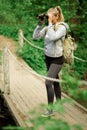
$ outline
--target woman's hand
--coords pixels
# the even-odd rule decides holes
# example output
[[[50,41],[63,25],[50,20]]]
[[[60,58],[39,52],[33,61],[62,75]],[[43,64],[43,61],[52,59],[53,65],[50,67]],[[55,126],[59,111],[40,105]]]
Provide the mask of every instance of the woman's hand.
[[[45,20],[44,22],[44,18],[43,20],[39,20],[39,25],[40,25],[44,24]]]
[[[53,17],[53,13],[49,13],[48,15],[48,19],[49,23],[52,23]]]

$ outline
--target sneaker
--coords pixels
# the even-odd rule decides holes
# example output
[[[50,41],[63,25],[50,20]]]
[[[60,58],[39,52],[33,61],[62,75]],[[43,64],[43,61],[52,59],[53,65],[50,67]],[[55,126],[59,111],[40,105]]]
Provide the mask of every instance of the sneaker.
[[[48,110],[43,114],[40,116],[45,117],[49,117],[54,115],[54,112],[52,110]]]

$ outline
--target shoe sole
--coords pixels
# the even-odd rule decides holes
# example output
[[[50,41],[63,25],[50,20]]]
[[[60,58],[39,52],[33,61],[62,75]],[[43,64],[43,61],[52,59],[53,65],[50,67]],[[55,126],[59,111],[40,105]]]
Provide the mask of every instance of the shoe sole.
[[[54,112],[53,114],[47,115],[40,115],[43,117],[50,117],[55,115]]]

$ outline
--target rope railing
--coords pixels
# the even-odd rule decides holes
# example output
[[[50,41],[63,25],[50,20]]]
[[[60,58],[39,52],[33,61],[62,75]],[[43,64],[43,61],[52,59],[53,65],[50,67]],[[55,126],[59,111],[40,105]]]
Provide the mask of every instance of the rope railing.
[[[42,48],[33,44],[32,42],[28,40],[23,36],[23,39],[28,43],[35,48],[39,49],[40,50],[44,51],[44,48]],[[78,57],[74,56],[74,59],[84,62],[87,62],[87,60],[84,60]]]
[[[38,46],[35,45],[28,40],[23,36],[23,39],[28,43],[35,48],[39,49],[40,50],[44,51],[44,48],[42,48]]]
[[[75,56],[73,57],[78,60],[83,62],[87,62],[87,60],[84,60]]]
[[[10,55],[15,61],[17,64],[18,64],[30,73],[31,73],[36,76],[40,78],[42,78],[46,80],[49,80],[53,82],[57,82],[64,83],[69,83],[67,81],[60,79],[51,78],[46,76],[41,75],[37,73],[33,70],[29,70],[29,68],[28,68],[22,64],[17,61],[16,57],[12,54],[10,50],[8,48],[8,51]],[[79,79],[79,83],[82,85],[87,85],[87,81],[80,81]]]
[[[15,62],[25,69],[26,70],[31,73],[39,77],[40,78],[41,78],[55,82],[66,82],[66,81],[58,79],[48,77],[41,75],[37,73],[33,70],[30,70],[26,67],[22,65],[24,64],[19,63],[16,58],[11,52],[8,48],[8,51],[10,55],[15,61]]]

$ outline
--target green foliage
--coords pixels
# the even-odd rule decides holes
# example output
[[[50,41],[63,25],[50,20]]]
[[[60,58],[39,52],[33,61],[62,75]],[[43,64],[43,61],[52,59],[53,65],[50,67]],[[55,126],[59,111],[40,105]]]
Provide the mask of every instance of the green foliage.
[[[63,71],[61,72],[63,72],[62,77],[64,81],[65,79],[66,83],[62,83],[62,87],[63,91],[69,95],[70,96],[77,100],[79,100],[79,101],[81,104],[80,100],[81,101],[85,103],[82,103],[86,108],[87,106],[85,102],[86,101],[87,101],[87,89],[80,89],[79,87],[81,86],[80,77],[77,72],[74,71],[72,67],[73,66],[66,65],[63,67]]]
[[[73,65],[73,69],[77,71],[79,75],[79,79],[80,77],[82,79],[84,75],[84,71],[85,73],[87,70],[87,62],[83,62],[79,61],[75,59],[75,64]],[[87,61],[87,53],[86,49],[87,45],[86,43],[84,43],[83,47],[80,43],[75,53],[75,56],[80,57],[82,59],[86,60]]]
[[[42,104],[42,106],[41,104],[38,108],[34,108],[33,110],[28,113],[31,118],[28,119],[24,122],[26,123],[28,122],[33,126],[28,129],[31,130],[43,130],[41,129],[46,130],[83,130],[80,124],[75,124],[71,125],[66,121],[58,117],[53,116],[51,117],[43,118],[41,115],[41,111],[46,108],[48,108],[48,106],[46,106]],[[57,102],[53,105],[50,105],[49,108],[51,108],[55,110],[56,110],[56,115],[57,113],[57,112],[62,115],[64,116],[66,109],[65,111],[64,104],[66,103],[73,104],[73,101],[71,99],[65,98],[67,99],[63,99]],[[26,126],[25,128],[12,126],[6,126],[8,127],[4,127],[3,130],[11,130],[9,129],[14,130],[27,130]]]
[[[82,99],[85,100],[87,101],[87,90],[83,90],[79,92],[80,97],[84,98]]]
[[[44,127],[45,130],[71,130],[69,124],[66,122],[60,119],[51,119],[51,117],[48,121],[48,119],[43,119],[41,117],[37,118],[34,122],[36,127],[30,130],[36,130],[41,128],[39,127]],[[78,128],[78,130],[79,130],[79,129]]]
[[[5,128],[4,126],[2,130],[27,130],[25,128],[13,126],[6,126]]]
[[[41,110],[43,110],[44,107],[46,108],[46,106],[41,106],[39,106],[41,107],[37,109],[41,109],[40,110],[35,109],[31,112],[28,113],[31,115],[31,119],[28,120],[28,122],[32,122],[31,123],[34,127],[29,130],[41,130],[39,129],[48,130],[76,130],[74,129],[78,130],[82,130],[82,128],[79,124],[69,125],[67,121],[64,121],[63,119],[56,117],[55,119],[55,116],[51,117],[43,118],[42,116],[41,118],[40,111]],[[54,109],[55,111],[56,109],[56,115],[57,113],[57,112],[64,116],[65,112],[64,104],[66,103],[70,103],[69,104],[73,102],[69,99],[63,99],[59,101],[55,104],[51,106],[49,106],[49,107]],[[48,105],[47,107],[48,109]]]
[[[28,44],[24,44],[24,46],[22,50],[22,53],[20,55],[26,62],[28,64],[36,71],[41,74],[46,74],[46,67],[44,61],[44,53],[40,50],[31,48],[33,47]]]
[[[0,34],[5,36],[10,37],[16,40],[18,40],[18,35],[17,37],[18,33],[18,28],[14,26],[6,25],[0,24]]]

